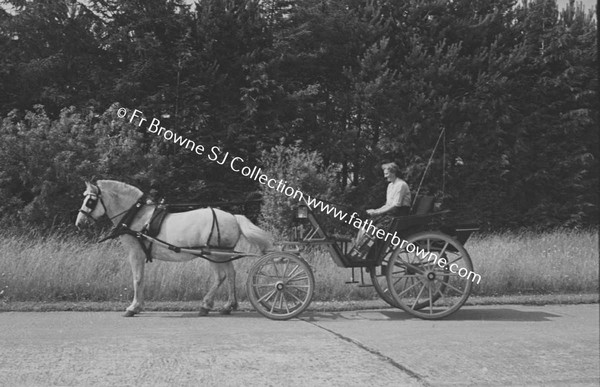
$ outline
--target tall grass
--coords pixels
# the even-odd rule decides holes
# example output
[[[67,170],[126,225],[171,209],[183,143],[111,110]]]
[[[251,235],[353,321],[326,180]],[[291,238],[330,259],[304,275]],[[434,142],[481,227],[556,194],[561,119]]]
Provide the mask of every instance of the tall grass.
[[[58,234],[43,236],[33,233],[25,235],[6,231],[0,234],[0,301],[128,301],[132,299],[131,272],[124,251],[116,240],[98,244],[77,236]],[[475,271],[482,276],[481,283],[473,288],[473,295],[494,295],[598,292],[599,265],[598,256],[598,232],[594,230],[554,231],[555,232],[481,235],[472,237],[466,245],[473,261]],[[177,300],[201,300],[208,288],[211,271],[208,263],[201,258],[185,263],[176,263],[156,261],[146,265],[146,299],[158,301]],[[344,284],[350,279],[350,269],[338,268],[326,253],[317,250],[305,255],[314,270],[316,281],[315,300],[350,300],[378,298],[373,289]],[[244,258],[236,262],[238,296],[244,301],[247,273],[257,258]],[[226,293],[223,288],[220,298]]]
[[[481,283],[474,288],[474,294],[485,295],[495,295],[529,293],[529,294],[590,292],[595,294],[599,289],[599,269],[598,230],[561,230],[550,232],[525,232],[517,234],[487,235],[475,236],[469,240],[466,246],[472,259],[475,269],[482,277]]]

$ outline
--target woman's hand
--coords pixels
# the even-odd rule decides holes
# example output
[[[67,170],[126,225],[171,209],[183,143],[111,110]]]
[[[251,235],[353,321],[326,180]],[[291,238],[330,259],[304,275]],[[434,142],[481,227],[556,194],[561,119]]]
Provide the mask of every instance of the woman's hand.
[[[367,209],[366,211],[369,216],[373,216],[375,214],[375,210],[371,209]]]

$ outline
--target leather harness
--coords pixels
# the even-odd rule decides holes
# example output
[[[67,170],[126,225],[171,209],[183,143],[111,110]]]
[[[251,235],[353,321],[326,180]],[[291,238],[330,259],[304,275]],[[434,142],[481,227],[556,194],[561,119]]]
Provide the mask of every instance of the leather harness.
[[[124,235],[130,235],[135,237],[139,243],[146,256],[146,262],[152,262],[151,251],[154,240],[164,245],[170,250],[179,253],[181,248],[168,243],[157,238],[156,237],[159,233],[164,218],[169,214],[168,205],[154,205],[154,210],[150,219],[144,226],[141,231],[135,231],[130,228],[132,222],[139,211],[146,203],[147,197],[144,193],[136,202],[125,214],[119,223],[113,227],[108,236],[101,239],[98,243]],[[213,219],[209,236],[206,243],[208,247],[219,247],[221,244],[221,239],[220,230],[216,214],[213,208],[209,207],[211,211]],[[210,242],[213,236],[215,228],[217,233],[217,246],[211,246]],[[143,242],[149,240],[150,241],[148,246]],[[100,197],[100,190],[97,196]]]

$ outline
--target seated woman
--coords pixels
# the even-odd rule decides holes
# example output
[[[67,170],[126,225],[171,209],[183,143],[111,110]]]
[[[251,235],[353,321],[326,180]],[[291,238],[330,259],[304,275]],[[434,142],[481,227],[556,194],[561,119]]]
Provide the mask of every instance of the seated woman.
[[[407,183],[398,177],[400,170],[396,163],[392,162],[382,165],[384,176],[389,183],[387,188],[386,197],[386,202],[382,207],[375,209],[370,209],[366,210],[367,214],[373,218],[373,225],[379,229],[386,230],[389,228],[395,216],[399,216],[408,215],[411,204],[411,194]],[[365,252],[357,252],[365,243],[369,242],[363,230],[359,230],[355,245],[355,255],[361,255]],[[378,238],[373,238],[376,244]],[[370,239],[373,239],[372,235]]]
[[[392,162],[393,163],[387,163],[382,165],[384,176],[389,183],[387,188],[386,197],[386,203],[381,207],[377,209],[370,209],[366,210],[367,214],[371,216],[382,216],[380,215],[397,216],[408,215],[411,204],[411,196],[408,184],[403,180],[398,177],[400,170],[397,164]]]

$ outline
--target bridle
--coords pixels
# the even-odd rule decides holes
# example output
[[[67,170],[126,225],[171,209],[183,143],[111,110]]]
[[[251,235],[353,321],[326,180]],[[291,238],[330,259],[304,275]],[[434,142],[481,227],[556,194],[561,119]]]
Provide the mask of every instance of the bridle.
[[[89,190],[84,192],[83,196],[85,196],[84,202],[82,208],[79,209],[79,212],[86,216],[95,222],[97,222],[99,218],[98,219],[94,218],[91,214],[97,206],[98,202],[100,202],[104,208],[104,215],[107,215],[106,207],[103,201],[100,188],[96,185],[90,183],[88,188],[92,188],[97,192],[93,192],[93,190]]]
[[[84,192],[83,196],[85,196],[83,207],[79,209],[79,212],[95,222],[97,222],[103,216],[107,216],[110,221],[124,214],[130,210],[128,209],[123,211],[111,217],[108,216],[107,209],[102,199],[102,195],[99,186],[89,183],[91,188],[95,188],[96,192]],[[91,214],[95,209],[98,203],[99,201],[104,209],[104,214],[97,219],[92,216]]]
[[[104,203],[100,187],[88,182],[88,188],[84,193],[85,198],[82,206],[79,210],[80,213],[97,223],[99,219],[105,216],[111,221],[122,215],[123,216],[113,227],[108,235],[97,242],[99,243],[126,234],[134,236],[139,242],[147,257],[147,262],[151,262],[150,249],[142,242],[145,238],[142,232],[131,230],[130,225],[138,212],[146,203],[148,197],[143,193],[132,206],[121,212],[111,217],[108,214],[106,205]],[[104,214],[96,219],[91,215],[98,205],[100,202],[104,209]]]

